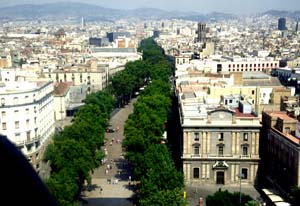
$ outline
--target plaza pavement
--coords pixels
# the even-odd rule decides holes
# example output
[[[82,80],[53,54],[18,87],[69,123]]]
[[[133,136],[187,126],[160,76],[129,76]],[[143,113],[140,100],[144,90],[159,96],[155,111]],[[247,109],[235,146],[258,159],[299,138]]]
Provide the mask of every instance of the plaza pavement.
[[[207,196],[213,194],[220,189],[223,190],[221,191],[227,190],[230,192],[239,192],[240,190],[240,186],[239,184],[235,185],[216,185],[202,184],[204,185],[189,184],[187,183],[185,189],[186,187],[187,199],[187,206],[199,206],[199,199],[203,197],[203,206],[205,206],[205,201]],[[250,196],[255,200],[260,200],[260,195],[258,191],[256,190],[254,186],[247,184],[243,184],[242,182],[241,187],[241,192]]]

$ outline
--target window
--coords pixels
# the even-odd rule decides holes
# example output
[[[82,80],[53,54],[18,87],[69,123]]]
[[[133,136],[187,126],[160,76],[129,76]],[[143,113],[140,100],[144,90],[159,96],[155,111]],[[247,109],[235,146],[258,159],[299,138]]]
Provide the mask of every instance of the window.
[[[195,135],[194,139],[195,141],[199,141],[199,133],[197,132],[193,134]]]
[[[30,135],[31,137],[30,133],[32,132],[28,131],[26,133],[27,141],[30,141]]]
[[[19,121],[16,121],[15,124],[15,129],[19,129]]]
[[[5,99],[3,98],[1,98],[1,105],[4,106],[5,104]]]
[[[26,110],[26,114],[29,114],[29,108],[26,108],[25,112]]]
[[[252,95],[256,94],[255,93],[254,89],[253,91],[252,89]]]
[[[224,134],[223,133],[219,133],[218,138],[219,141],[223,141],[224,139]]]
[[[14,113],[15,116],[18,116],[19,114],[19,110],[15,110]]]
[[[218,154],[219,156],[223,156],[224,148],[223,146],[218,146]]]
[[[247,156],[248,154],[248,146],[243,146],[242,148],[242,152],[243,156]]]
[[[246,168],[242,168],[241,175],[242,173],[241,178],[243,179],[247,179],[248,177],[248,169]]]
[[[194,168],[193,171],[193,178],[199,178],[200,174],[199,176],[199,168]]]
[[[16,104],[18,104],[18,97],[14,97],[13,99],[13,103]]]
[[[198,145],[194,145],[193,147],[194,153],[195,155],[199,155],[200,153],[200,146]]]
[[[3,124],[2,122],[2,130],[6,130],[7,128],[5,121]]]
[[[248,141],[248,133],[244,133],[243,136],[243,141]]]
[[[285,133],[290,134],[290,127],[285,127]]]
[[[27,119],[26,122],[26,127],[29,127],[30,123],[29,119]]]
[[[6,112],[4,111],[2,111],[2,118],[6,118]]]

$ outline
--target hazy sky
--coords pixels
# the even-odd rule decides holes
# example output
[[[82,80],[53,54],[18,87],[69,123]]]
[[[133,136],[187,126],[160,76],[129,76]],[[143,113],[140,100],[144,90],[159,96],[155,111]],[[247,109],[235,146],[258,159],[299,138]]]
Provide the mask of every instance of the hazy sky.
[[[214,11],[236,13],[251,13],[264,11],[272,9],[287,10],[300,10],[300,0],[65,0],[69,2],[80,2],[99,5],[100,6],[111,8],[126,9],[132,9],[144,7],[151,8],[158,8],[166,10],[195,11],[205,13]],[[63,2],[64,0],[0,0],[0,7],[16,4],[31,3],[36,3],[40,4],[42,3],[59,2],[57,1]]]

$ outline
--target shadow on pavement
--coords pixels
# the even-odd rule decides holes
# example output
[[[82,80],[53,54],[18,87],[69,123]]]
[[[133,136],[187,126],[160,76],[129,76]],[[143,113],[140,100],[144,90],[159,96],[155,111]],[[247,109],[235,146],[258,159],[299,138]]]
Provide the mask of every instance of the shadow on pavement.
[[[133,204],[133,198],[85,198],[86,202],[81,203],[84,205],[91,206],[125,206],[132,206]]]
[[[100,187],[96,185],[98,184],[93,184],[85,186],[83,190],[89,191],[89,192],[97,189],[98,188]]]

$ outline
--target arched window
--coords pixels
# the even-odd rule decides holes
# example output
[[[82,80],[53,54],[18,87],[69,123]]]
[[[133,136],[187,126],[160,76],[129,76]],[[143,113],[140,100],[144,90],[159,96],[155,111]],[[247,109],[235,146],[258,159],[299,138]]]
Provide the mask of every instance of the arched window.
[[[13,99],[13,103],[16,104],[18,104],[18,97],[14,97]]]
[[[4,106],[5,104],[5,99],[3,98],[1,98],[1,105]]]

